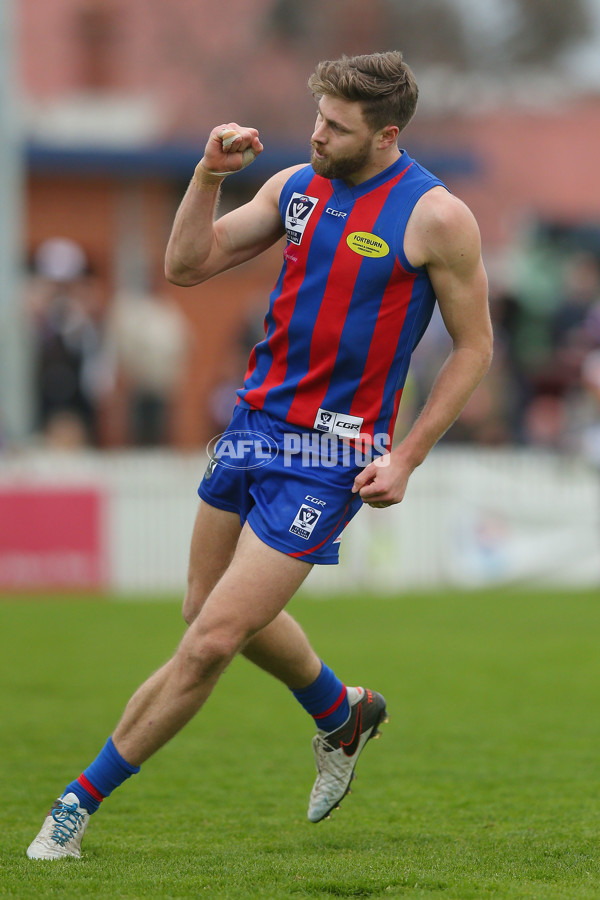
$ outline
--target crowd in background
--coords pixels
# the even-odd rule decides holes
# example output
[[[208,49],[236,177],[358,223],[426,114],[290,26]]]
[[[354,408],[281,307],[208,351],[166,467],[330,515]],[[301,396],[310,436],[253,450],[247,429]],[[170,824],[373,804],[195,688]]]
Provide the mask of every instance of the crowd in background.
[[[600,260],[600,230],[589,228],[574,229],[555,225],[538,224],[522,237],[517,248],[505,258],[505,278],[491,279],[490,302],[495,334],[495,359],[489,375],[464,412],[448,440],[472,440],[486,444],[512,444],[580,454],[600,463]]]
[[[519,244],[519,250],[505,255],[501,277],[495,269],[490,280],[490,304],[495,333],[495,355],[491,370],[443,441],[491,446],[529,446],[578,454],[600,464],[600,229],[576,229],[537,224]],[[27,300],[35,348],[36,429],[49,446],[94,446],[97,442],[97,412],[118,381],[126,386],[129,446],[155,446],[169,444],[168,411],[179,379],[183,377],[187,327],[177,306],[155,294],[115,296],[104,314],[98,301],[99,285],[80,246],[71,241],[57,239],[45,242],[35,253]],[[406,432],[421,406],[451,344],[438,312],[415,354],[400,409],[396,438]],[[217,429],[228,420],[233,395],[242,378],[251,345],[262,338],[263,315],[249,312],[248,320],[232,338],[232,364],[226,376],[205,400]]]
[[[100,409],[124,397],[125,441],[128,446],[147,447],[168,445],[169,441],[169,408],[184,370],[188,343],[186,324],[179,308],[167,295],[153,290],[119,291],[105,303],[101,301],[104,287],[90,265],[83,249],[73,240],[57,237],[43,242],[34,254],[25,297],[33,346],[34,429],[46,446],[69,449],[101,444],[98,423]]]

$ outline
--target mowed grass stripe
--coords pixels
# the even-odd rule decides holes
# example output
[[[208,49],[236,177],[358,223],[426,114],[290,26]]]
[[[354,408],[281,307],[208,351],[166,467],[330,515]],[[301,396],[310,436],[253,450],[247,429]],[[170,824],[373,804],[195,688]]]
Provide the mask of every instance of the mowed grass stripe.
[[[133,689],[173,653],[184,627],[175,603],[21,598],[0,602],[2,769],[0,897],[178,898],[415,897],[474,898],[599,898],[599,681],[600,593],[486,592],[294,600],[291,609],[307,630],[318,651],[347,683],[363,683],[385,693],[391,717],[381,740],[369,746],[360,761],[353,793],[330,820],[313,826],[306,819],[306,806],[315,771],[311,751],[312,724],[284,687],[241,660],[234,661],[201,714],[104,805],[89,827],[82,862],[32,863],[23,855],[51,801],[91,760],[109,734]]]

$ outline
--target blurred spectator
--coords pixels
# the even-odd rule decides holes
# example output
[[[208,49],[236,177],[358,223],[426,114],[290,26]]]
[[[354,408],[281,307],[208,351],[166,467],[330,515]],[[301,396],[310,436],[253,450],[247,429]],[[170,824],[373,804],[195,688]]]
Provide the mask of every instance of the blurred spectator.
[[[476,390],[452,427],[442,438],[443,443],[467,443],[474,442],[486,445],[496,445],[508,442],[510,438],[507,424],[504,356],[498,349],[487,376]],[[394,437],[395,444],[401,440],[409,429],[427,399],[435,377],[449,353],[452,345],[438,308],[436,307],[429,326],[414,353],[402,397]]]
[[[524,419],[524,440],[528,445],[549,450],[559,450],[564,449],[567,427],[567,410],[564,398],[556,394],[548,393],[541,393],[534,397],[526,409]]]
[[[523,309],[518,297],[514,292],[502,291],[496,295],[492,293],[490,305],[495,338],[494,364],[495,368],[500,360],[504,376],[503,394],[504,408],[504,419],[507,431],[508,442],[521,443],[525,441],[523,421],[526,409],[532,398],[533,392],[533,385],[529,375],[528,366],[524,363],[520,345],[520,336],[523,319]]]
[[[581,430],[580,449],[584,456],[595,465],[600,467],[600,349],[596,349],[587,354],[583,361],[581,373],[584,396],[584,412]]]
[[[247,365],[247,357],[234,345],[227,356],[221,362],[220,377],[209,393],[206,405],[210,421],[210,430],[212,434],[219,434],[223,432],[230,421],[236,398],[236,392],[240,387]]]
[[[55,413],[49,421],[44,434],[44,445],[46,449],[64,452],[74,452],[85,448],[88,443],[88,435],[81,417],[75,413],[68,410],[63,410]]]
[[[583,326],[591,307],[600,300],[600,265],[595,255],[590,253],[576,253],[566,262],[564,296],[554,316],[554,336],[557,343],[564,343],[566,335],[568,343],[573,332],[577,333]]]
[[[260,291],[248,297],[248,310],[244,319],[239,323],[239,327],[232,339],[228,354],[224,355],[220,362],[218,377],[208,397],[206,406],[210,416],[210,429],[212,433],[221,433],[227,426],[230,421],[237,391],[242,385],[249,362],[250,355],[255,345],[265,339],[266,331],[264,300],[264,293]]]
[[[499,380],[501,373],[497,367],[493,367],[484,381],[476,390],[454,424],[445,437],[445,442],[460,443],[475,443],[485,446],[498,446],[509,442],[509,436],[506,421],[502,414],[502,393]]]
[[[94,441],[96,433],[96,403],[100,389],[99,380],[102,363],[102,330],[99,285],[91,270],[84,250],[75,242],[66,238],[57,237],[45,241],[37,248],[33,261],[33,274],[28,287],[26,300],[32,322],[35,353],[36,425],[44,433],[51,427],[55,417],[68,414],[78,420],[86,441]]]
[[[591,314],[600,299],[600,266],[597,258],[592,253],[576,253],[569,259],[566,267],[564,291],[560,304],[552,317],[553,357],[551,367],[560,392],[579,385],[582,361],[594,342]]]
[[[580,447],[579,435],[591,416],[582,381],[582,367],[587,354],[600,345],[600,244],[578,242],[577,229],[540,225],[521,246],[517,263],[511,269],[513,289],[492,295],[491,306],[496,338],[496,369],[500,355],[504,372],[504,385],[499,385],[506,401],[505,414],[509,441],[561,451]]]
[[[188,336],[189,330],[179,306],[168,297],[150,293],[123,292],[115,297],[108,325],[110,340],[119,378],[123,381],[127,395],[129,442],[135,446],[147,446],[163,445],[169,441],[169,414],[174,392],[183,374],[187,355],[190,348]]]

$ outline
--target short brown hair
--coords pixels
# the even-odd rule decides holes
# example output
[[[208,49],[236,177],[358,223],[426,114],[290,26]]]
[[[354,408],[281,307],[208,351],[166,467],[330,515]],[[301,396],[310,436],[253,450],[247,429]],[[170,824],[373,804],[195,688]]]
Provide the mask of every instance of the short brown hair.
[[[405,62],[401,51],[389,51],[351,57],[343,56],[337,60],[320,62],[307,82],[314,96],[330,96],[361,104],[365,121],[374,132],[390,124],[397,125],[402,131],[414,115],[417,106],[418,88],[413,72]]]

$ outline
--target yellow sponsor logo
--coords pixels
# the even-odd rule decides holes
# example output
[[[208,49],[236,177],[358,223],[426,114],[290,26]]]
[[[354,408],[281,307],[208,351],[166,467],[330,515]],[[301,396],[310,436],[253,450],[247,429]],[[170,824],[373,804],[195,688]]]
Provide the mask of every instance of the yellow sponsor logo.
[[[347,236],[347,243],[351,250],[363,256],[370,257],[384,257],[390,252],[390,248],[386,242],[374,234],[367,232],[354,232]]]

